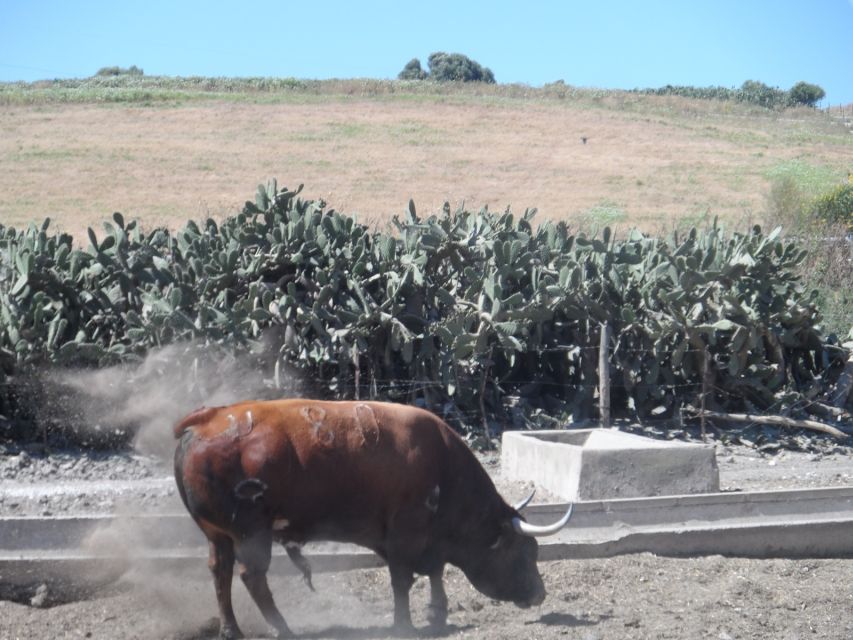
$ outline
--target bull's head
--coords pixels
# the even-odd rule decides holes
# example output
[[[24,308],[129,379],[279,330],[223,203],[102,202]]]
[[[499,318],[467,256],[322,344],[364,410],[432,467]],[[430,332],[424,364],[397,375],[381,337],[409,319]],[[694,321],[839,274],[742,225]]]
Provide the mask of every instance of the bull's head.
[[[458,564],[474,586],[486,596],[500,600],[511,601],[521,607],[541,604],[546,595],[543,582],[537,567],[538,547],[535,537],[554,534],[567,524],[572,512],[571,504],[561,520],[544,526],[528,524],[518,512],[530,501],[531,496],[513,508],[504,504],[499,517],[486,525],[483,532],[485,544],[470,552],[465,560]]]

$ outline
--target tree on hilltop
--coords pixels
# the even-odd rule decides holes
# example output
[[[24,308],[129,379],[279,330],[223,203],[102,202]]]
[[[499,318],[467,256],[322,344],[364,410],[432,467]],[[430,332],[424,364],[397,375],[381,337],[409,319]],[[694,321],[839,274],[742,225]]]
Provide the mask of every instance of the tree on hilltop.
[[[482,66],[464,55],[455,53],[449,54],[442,52],[435,52],[429,55],[428,62],[431,79],[438,81],[460,81],[464,82],[475,81],[490,83],[495,83],[495,79],[491,70]]]
[[[494,73],[488,68],[482,66],[475,61],[462,54],[454,53],[434,52],[429,55],[428,61],[429,73],[425,72],[421,67],[420,61],[416,58],[411,60],[398,75],[398,79],[411,80],[419,80],[430,79],[439,82],[451,81],[466,82],[481,82],[495,84]]]
[[[125,75],[136,75],[140,76],[144,75],[144,70],[133,64],[130,68],[124,68],[117,66],[103,67],[98,70],[95,75],[101,77],[105,77]]]
[[[789,103],[793,106],[803,105],[813,107],[826,96],[825,91],[820,86],[802,81],[800,81],[791,87],[788,93]]]

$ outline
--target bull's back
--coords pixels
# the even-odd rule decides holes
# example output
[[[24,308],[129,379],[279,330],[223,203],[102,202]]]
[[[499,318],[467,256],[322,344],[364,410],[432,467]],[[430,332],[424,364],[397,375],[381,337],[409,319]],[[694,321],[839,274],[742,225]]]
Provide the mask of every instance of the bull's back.
[[[441,482],[450,449],[461,443],[443,422],[431,413],[416,408],[386,403],[283,400],[245,403],[196,412],[198,422],[184,427],[193,431],[193,443],[185,454],[185,466],[213,470],[206,477],[221,486],[207,493],[208,500],[221,500],[222,493],[248,479],[259,480],[266,488],[263,499],[272,516],[284,518],[307,531],[373,527],[386,520],[411,503],[421,504],[432,488]]]
[[[310,402],[290,400],[272,402],[260,408],[257,432],[242,444],[242,460],[245,473],[269,480],[280,489],[282,500],[292,502],[312,498],[322,503],[358,510],[362,504],[389,505],[438,482],[447,447],[443,423],[431,413],[400,405],[362,402]]]

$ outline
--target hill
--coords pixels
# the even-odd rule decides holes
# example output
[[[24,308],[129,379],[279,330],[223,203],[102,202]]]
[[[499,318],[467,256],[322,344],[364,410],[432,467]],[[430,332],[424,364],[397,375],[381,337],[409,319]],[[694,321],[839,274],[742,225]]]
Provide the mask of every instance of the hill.
[[[50,216],[58,226],[79,236],[90,225],[98,227],[116,209],[149,227],[160,224],[175,227],[190,217],[222,217],[237,210],[256,184],[273,175],[286,185],[306,184],[306,196],[325,199],[332,207],[382,225],[412,197],[422,212],[437,210],[446,201],[476,209],[487,203],[492,209],[539,207],[539,218],[564,219],[583,228],[612,223],[653,231],[716,216],[735,225],[765,221],[768,195],[775,180],[787,176],[816,191],[844,180],[853,166],[853,135],[839,122],[813,109],[774,111],[725,102],[575,88],[559,84],[537,89],[520,85],[462,85],[364,80],[302,81],[288,79],[160,78],[148,77],[0,84],[0,221],[18,226]]]

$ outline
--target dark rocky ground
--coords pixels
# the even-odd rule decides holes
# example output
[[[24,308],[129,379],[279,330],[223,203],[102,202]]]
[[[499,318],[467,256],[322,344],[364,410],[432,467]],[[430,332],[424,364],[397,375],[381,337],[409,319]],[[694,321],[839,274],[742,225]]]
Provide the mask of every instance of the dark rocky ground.
[[[149,511],[183,509],[177,497],[172,475],[171,460],[131,451],[102,451],[65,447],[46,447],[41,444],[22,445],[8,443],[0,445],[0,516],[28,515],[103,514],[126,508]],[[730,435],[709,434],[709,444],[716,448],[722,491],[745,491],[853,485],[853,446],[849,443],[839,443],[830,438],[814,437],[801,433],[769,439],[746,431]],[[501,492],[511,500],[518,500],[533,485],[503,481],[500,472],[500,455],[496,450],[478,453],[480,460],[492,476]],[[557,499],[540,489],[537,493],[537,503]],[[698,442],[697,434],[681,432],[675,434],[688,441]],[[662,432],[636,430],[641,435],[662,436]]]

